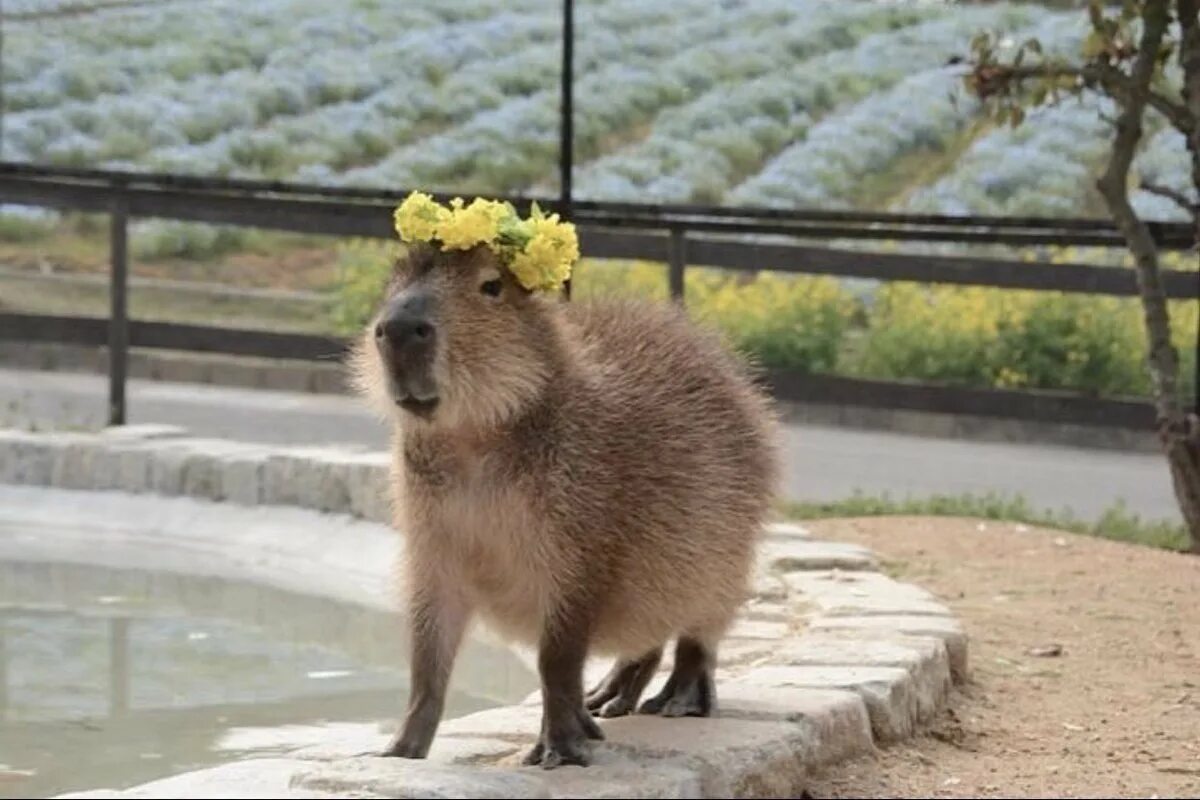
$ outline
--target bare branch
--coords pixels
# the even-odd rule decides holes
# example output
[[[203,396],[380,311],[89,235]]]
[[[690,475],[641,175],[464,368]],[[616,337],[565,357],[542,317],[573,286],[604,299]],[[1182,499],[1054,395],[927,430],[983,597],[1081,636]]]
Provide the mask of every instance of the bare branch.
[[[1089,64],[1082,66],[1054,64],[1017,66],[989,65],[984,74],[979,75],[981,96],[993,93],[1006,84],[1019,84],[1024,81],[1039,78],[1058,78],[1071,77],[1080,79],[1087,86],[1101,85],[1124,103],[1136,89],[1141,94],[1133,78],[1114,66],[1103,64]],[[1196,124],[1192,112],[1183,104],[1163,94],[1145,88],[1147,103],[1170,121],[1173,126],[1186,133],[1192,130]]]
[[[1144,191],[1167,198],[1178,205],[1194,218],[1200,216],[1200,204],[1195,204],[1182,192],[1152,182],[1142,181],[1139,186]]]

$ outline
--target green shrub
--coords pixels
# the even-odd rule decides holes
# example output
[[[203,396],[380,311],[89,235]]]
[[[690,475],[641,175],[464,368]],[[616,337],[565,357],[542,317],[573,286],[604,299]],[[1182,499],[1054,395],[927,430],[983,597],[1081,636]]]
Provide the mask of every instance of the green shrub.
[[[25,211],[0,213],[0,241],[15,243],[35,242],[47,239],[53,234],[57,225],[57,221],[53,216],[46,214],[29,213]]]
[[[261,235],[249,229],[170,221],[150,221],[133,227],[130,238],[133,257],[140,259],[180,258],[184,259],[203,260],[250,248]]]
[[[1146,395],[1150,390],[1140,309],[1137,299],[971,287],[889,283],[880,287],[865,315],[861,304],[837,281],[830,278],[762,273],[752,276],[692,267],[686,273],[686,306],[698,320],[722,330],[732,345],[766,367],[856,374],[869,377],[933,381],[972,386],[1062,389],[1109,395]],[[373,311],[399,249],[394,243],[357,242],[340,250],[341,275],[333,311],[335,324],[341,332],[357,331]],[[665,265],[641,261],[599,261],[584,258],[574,271],[573,294],[578,299],[628,294],[666,301],[669,295]],[[1195,366],[1196,303],[1171,302],[1172,331],[1181,357],[1180,394],[1191,396]]]
[[[687,304],[694,316],[723,330],[733,345],[763,366],[793,369],[806,372],[831,372],[836,370],[844,338],[856,313],[857,303],[847,290],[832,278],[760,273],[749,279],[712,270],[688,270],[686,288]]]
[[[1146,395],[1150,390],[1141,308],[1138,299],[970,287],[936,286],[896,283],[881,287],[876,296],[858,358],[851,366],[856,373],[872,377],[928,380],[967,385],[1075,390],[1105,395]],[[1181,353],[1181,389],[1186,393],[1195,362],[1194,341],[1197,315],[1195,302],[1172,302],[1170,308],[1173,338]]]
[[[365,240],[354,240],[339,247],[338,256],[339,275],[331,311],[335,327],[338,332],[349,335],[356,333],[363,327],[374,312],[380,300],[392,270],[392,266],[402,247],[398,242]]]
[[[664,300],[669,297],[669,287],[665,265],[648,262],[632,261],[598,261],[584,258],[573,271],[572,284],[572,296],[582,299],[610,296],[636,296]]]
[[[1025,306],[1023,318],[1003,328],[997,338],[993,381],[998,384],[1039,388],[1070,388],[1104,395],[1145,394],[1150,390],[1140,309],[1136,300],[1066,294],[1037,293]]]
[[[879,516],[940,516],[974,518],[1023,523],[1171,550],[1185,551],[1189,545],[1189,536],[1181,523],[1162,520],[1145,520],[1130,512],[1121,501],[1109,507],[1094,521],[1083,520],[1067,510],[1035,509],[1024,496],[993,493],[907,497],[899,501],[886,494],[876,496],[855,492],[851,497],[828,502],[796,502],[784,504],[787,515],[797,519],[812,519]]]
[[[856,301],[835,281],[829,278],[762,273],[750,276],[703,268],[690,268],[685,274],[685,305],[697,320],[720,329],[734,347],[750,356],[762,366],[811,371],[831,371],[836,369],[841,346],[857,309]],[[579,298],[609,295],[637,295],[666,301],[669,295],[666,270],[662,265],[644,262],[581,262],[572,289]]]
[[[991,353],[1001,319],[1012,315],[1008,308],[990,304],[987,290],[975,288],[928,287],[907,283],[892,283],[880,287],[874,298],[857,363],[852,365],[853,371],[869,377],[932,380],[964,384],[988,384],[993,381],[988,368],[995,361]]]
[[[831,279],[761,274],[747,281],[717,270],[692,269],[687,272],[686,292],[690,311],[701,321],[721,329],[733,346],[752,356],[764,366],[827,371],[835,369],[842,341],[856,307],[852,298]],[[339,259],[341,274],[333,307],[334,323],[341,332],[357,331],[373,311],[398,251],[391,243],[357,242],[342,249]],[[666,301],[669,293],[664,266],[646,262],[598,262],[584,259],[576,268],[572,284],[573,297],[580,300],[608,296],[640,296]]]

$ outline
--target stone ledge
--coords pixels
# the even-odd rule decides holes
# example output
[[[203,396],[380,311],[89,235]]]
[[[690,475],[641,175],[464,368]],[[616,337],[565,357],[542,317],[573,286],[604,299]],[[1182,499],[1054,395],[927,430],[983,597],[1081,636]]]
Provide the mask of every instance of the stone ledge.
[[[951,681],[967,677],[967,639],[959,624],[932,594],[878,573],[876,556],[861,547],[813,540],[803,526],[775,522],[766,528],[753,593],[718,653],[718,713],[709,719],[667,719],[635,715],[601,722],[608,740],[595,746],[593,766],[548,772],[519,766],[520,754],[531,745],[540,725],[539,697],[444,722],[428,759],[418,762],[374,757],[388,736],[377,724],[339,725],[324,741],[298,746],[276,758],[255,758],[179,775],[116,793],[105,789],[72,797],[680,797],[797,796],[812,769],[873,751],[877,744],[908,737],[946,702]],[[302,513],[288,505],[372,521],[388,521],[388,454],[341,448],[280,448],[192,437],[185,430],[164,426],[131,426],[97,434],[0,432],[0,483],[137,493],[191,498],[159,502],[217,503],[229,515],[239,506],[259,506],[257,527],[224,526],[222,534],[199,531],[190,548],[219,546],[220,537],[241,536],[240,547],[272,548],[280,532],[261,517]],[[342,547],[338,553],[358,586],[387,586],[391,562]],[[586,670],[589,682],[606,672],[607,664],[592,660]],[[665,681],[666,663],[648,691]],[[313,586],[312,592],[339,591],[336,586]]]
[[[813,541],[805,539],[782,539],[777,536],[767,535],[760,548],[760,568],[783,572],[806,570],[875,570],[878,562],[870,551],[857,545],[834,542]]]
[[[783,578],[791,589],[811,598],[822,614],[829,616],[874,616],[878,615],[931,616],[950,617],[949,609],[936,601],[932,594],[916,586],[897,582],[879,573],[863,571],[844,572],[835,570],[827,572],[793,572]]]
[[[288,505],[353,516],[376,522],[390,522],[391,514],[387,493],[390,459],[387,453],[347,448],[287,448],[189,436],[184,429],[159,425],[132,425],[95,434],[65,433],[34,433],[0,428],[0,483],[192,497],[242,505]]]

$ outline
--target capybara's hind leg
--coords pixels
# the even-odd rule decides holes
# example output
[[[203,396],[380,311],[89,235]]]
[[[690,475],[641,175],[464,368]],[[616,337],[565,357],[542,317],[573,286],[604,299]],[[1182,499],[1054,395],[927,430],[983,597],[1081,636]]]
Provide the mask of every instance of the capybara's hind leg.
[[[641,714],[658,714],[669,717],[690,716],[709,716],[715,711],[716,701],[713,673],[715,666],[715,652],[699,638],[684,634],[677,642],[673,669],[661,692],[645,701],[638,710]]]
[[[626,715],[634,709],[643,691],[658,667],[662,654],[662,647],[651,650],[637,659],[619,659],[604,679],[588,693],[585,699],[586,709],[601,717],[608,718]]]

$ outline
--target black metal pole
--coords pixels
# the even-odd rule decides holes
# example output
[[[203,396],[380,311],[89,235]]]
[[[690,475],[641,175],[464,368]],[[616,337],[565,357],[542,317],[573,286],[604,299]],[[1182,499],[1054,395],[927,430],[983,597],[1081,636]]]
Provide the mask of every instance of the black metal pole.
[[[564,216],[570,213],[572,200],[573,144],[573,53],[574,47],[573,0],[564,0],[563,15],[563,35],[561,81],[560,170],[560,201]]]
[[[127,354],[129,341],[127,296],[128,274],[127,232],[128,222],[127,201],[122,197],[114,201],[111,210],[110,242],[111,264],[110,289],[110,315],[108,332],[109,358],[109,409],[108,420],[110,425],[124,425],[126,421],[126,390]]]
[[[561,79],[560,167],[560,212],[563,219],[570,219],[572,214],[573,132],[573,62],[574,40],[573,0],[564,0],[563,13],[563,33]],[[571,280],[565,282],[563,289],[566,298],[571,299]]]
[[[0,160],[3,160],[4,128],[4,117],[6,96],[4,90],[3,54],[4,34],[3,22],[4,18],[3,4],[3,0],[0,0]]]

